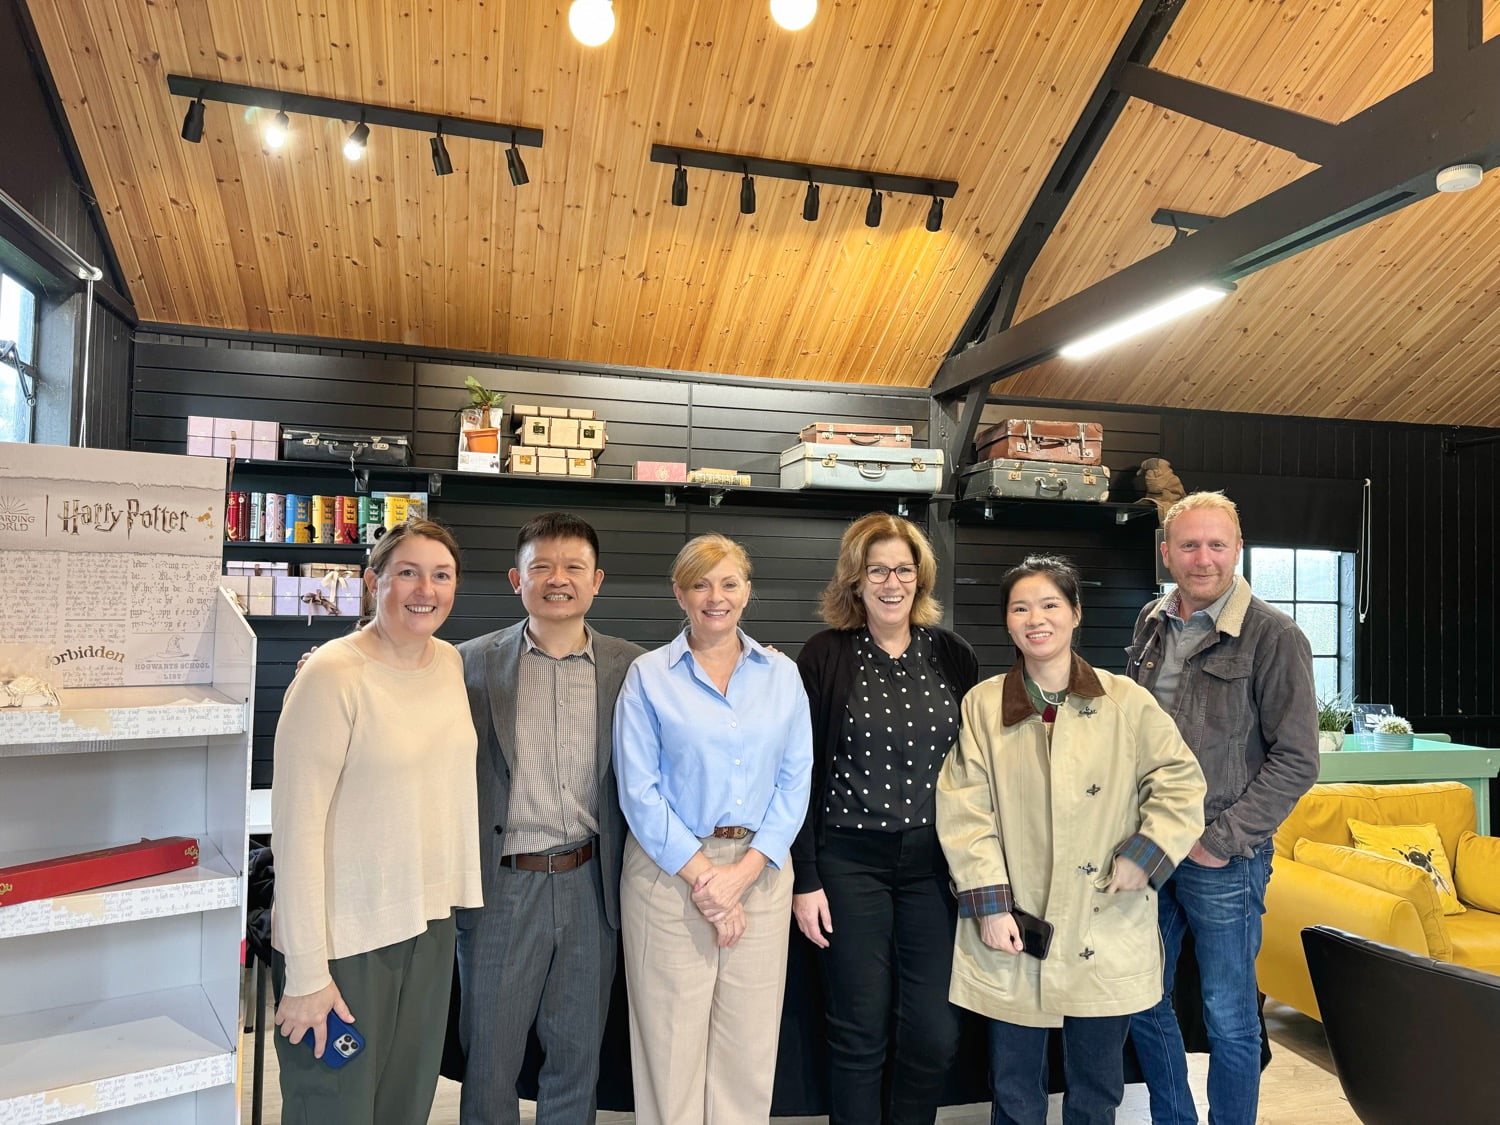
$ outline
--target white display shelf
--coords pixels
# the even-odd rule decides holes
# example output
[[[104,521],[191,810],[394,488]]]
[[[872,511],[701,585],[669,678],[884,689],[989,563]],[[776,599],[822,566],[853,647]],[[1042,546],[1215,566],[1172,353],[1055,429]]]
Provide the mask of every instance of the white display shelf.
[[[231,698],[208,685],[197,685],[64,689],[60,691],[58,708],[0,708],[0,756],[18,756],[90,749],[121,749],[121,744],[140,740],[238,734],[246,731],[246,702]]]
[[[201,987],[192,986],[58,1009],[20,1014],[0,1019],[0,1121],[22,1125],[42,1125],[154,1101],[235,1082],[234,1050]]]
[[[0,907],[0,939],[100,926],[239,906],[241,881],[233,866],[210,842],[200,837],[201,860],[197,866],[95,889]],[[57,849],[25,854],[0,854],[0,868],[56,857]]]

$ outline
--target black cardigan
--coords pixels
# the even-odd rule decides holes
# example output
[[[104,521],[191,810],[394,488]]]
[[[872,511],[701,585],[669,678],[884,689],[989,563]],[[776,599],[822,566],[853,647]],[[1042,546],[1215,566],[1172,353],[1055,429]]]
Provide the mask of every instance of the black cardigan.
[[[794,893],[801,894],[819,890],[822,885],[816,864],[817,851],[825,839],[825,799],[831,785],[833,750],[842,732],[848,701],[853,690],[856,665],[853,640],[857,630],[829,630],[814,635],[802,648],[797,663],[809,699],[814,751],[814,762],[808,814],[791,850],[794,873]],[[959,701],[978,681],[978,660],[971,646],[959,636],[942,628],[925,627],[932,638],[931,664],[953,688]]]

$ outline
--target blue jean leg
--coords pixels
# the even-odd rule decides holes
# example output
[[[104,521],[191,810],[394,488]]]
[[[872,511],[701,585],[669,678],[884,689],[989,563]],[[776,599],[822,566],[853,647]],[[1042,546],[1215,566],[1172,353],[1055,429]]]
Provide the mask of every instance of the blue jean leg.
[[[1065,1017],[1061,1031],[1063,1049],[1065,1088],[1062,1109],[1063,1125],[1111,1125],[1123,1095],[1123,1048],[1130,1016]],[[989,1020],[992,1099],[991,1125],[1045,1125],[1048,1115],[1047,1049],[1050,1033],[1048,1029],[1025,1027],[998,1020]]]
[[[1236,857],[1224,868],[1205,867],[1187,860],[1177,869],[1160,898],[1159,916],[1169,966],[1174,966],[1184,930],[1192,929],[1201,979],[1205,1021],[1210,1047],[1208,1086],[1210,1125],[1255,1125],[1260,1081],[1260,1024],[1254,961],[1260,949],[1265,892],[1270,875],[1272,847],[1268,840],[1251,858]],[[1132,1035],[1150,1089],[1153,1125],[1189,1125],[1197,1120],[1186,1081],[1185,1053],[1168,993],[1161,1003],[1132,1019]]]

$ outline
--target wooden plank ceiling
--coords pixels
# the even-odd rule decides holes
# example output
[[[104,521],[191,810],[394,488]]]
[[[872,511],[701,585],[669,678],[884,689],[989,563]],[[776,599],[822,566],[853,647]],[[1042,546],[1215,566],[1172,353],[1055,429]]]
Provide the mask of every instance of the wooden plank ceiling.
[[[796,34],[776,27],[763,0],[616,0],[617,32],[603,48],[584,48],[567,33],[565,0],[146,0],[26,0],[142,320],[749,376],[926,386],[977,300],[1136,7],[1127,0],[823,0],[812,26]],[[1437,197],[1248,278],[1219,306],[1083,363],[1052,361],[1003,383],[1003,393],[1141,405],[1500,426],[1500,189],[1494,175],[1469,194]],[[1331,121],[1341,121],[1430,70],[1431,6],[1410,0],[1188,0],[1152,66]],[[1223,215],[1309,170],[1289,154],[1132,101],[1030,276],[1017,316],[1021,319],[1165,245],[1171,233],[1147,222],[1158,206]],[[298,118],[284,150],[265,149],[256,112],[210,103],[201,146],[178,139],[186,102],[167,94],[168,73],[542,128],[545,148],[523,150],[531,184],[512,187],[498,145],[449,138],[456,175],[433,176],[425,136],[375,129],[364,161],[350,165],[339,152],[349,124]],[[647,160],[653,142],[959,181],[939,235],[923,230],[927,199],[889,197],[880,229],[864,227],[865,193],[825,187],[820,221],[802,221],[800,185],[761,179],[757,215],[740,216],[736,176],[691,171],[688,207],[669,206],[671,169]],[[1488,2],[1485,37],[1500,29],[1500,0]]]

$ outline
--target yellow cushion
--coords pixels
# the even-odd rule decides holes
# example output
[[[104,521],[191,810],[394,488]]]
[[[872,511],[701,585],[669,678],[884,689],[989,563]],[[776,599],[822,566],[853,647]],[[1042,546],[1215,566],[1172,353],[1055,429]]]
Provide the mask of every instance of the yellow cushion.
[[[1470,830],[1460,836],[1454,866],[1457,895],[1462,903],[1486,911],[1500,914],[1500,838],[1478,835]]]
[[[1453,944],[1444,925],[1443,910],[1432,882],[1426,873],[1407,863],[1354,849],[1302,838],[1294,847],[1295,861],[1400,897],[1412,903],[1422,924],[1429,956],[1442,961],[1452,961],[1454,956]]]
[[[1472,908],[1463,915],[1444,918],[1444,924],[1453,948],[1454,963],[1500,975],[1500,915]]]
[[[1431,880],[1445,914],[1461,914],[1466,909],[1456,896],[1451,869],[1435,824],[1372,824],[1351,817],[1348,826],[1357,849],[1387,858],[1394,858],[1425,873]]]

